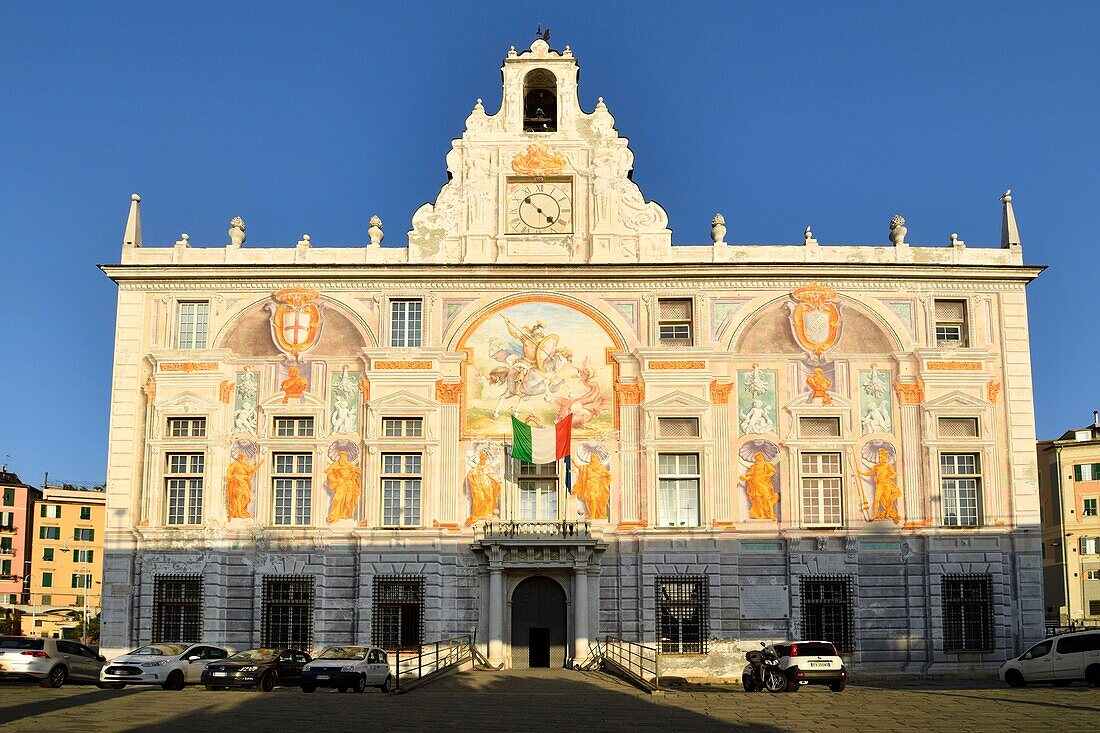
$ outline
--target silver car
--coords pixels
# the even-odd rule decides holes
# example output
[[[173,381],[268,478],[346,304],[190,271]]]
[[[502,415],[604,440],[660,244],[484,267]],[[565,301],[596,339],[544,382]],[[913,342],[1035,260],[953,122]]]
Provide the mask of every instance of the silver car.
[[[76,641],[61,639],[5,636],[0,638],[0,679],[34,679],[45,687],[60,688],[67,680],[92,682],[98,682],[105,658],[90,648]]]

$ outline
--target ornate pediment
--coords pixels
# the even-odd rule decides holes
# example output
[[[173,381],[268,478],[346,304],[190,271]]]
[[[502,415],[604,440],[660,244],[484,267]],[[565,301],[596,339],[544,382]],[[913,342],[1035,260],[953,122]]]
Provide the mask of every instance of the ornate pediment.
[[[675,410],[698,411],[709,409],[712,405],[708,401],[682,391],[673,391],[647,402],[642,405],[643,409],[647,411]]]
[[[924,401],[923,406],[929,410],[936,410],[944,408],[973,408],[984,409],[989,407],[989,403],[979,398],[959,390],[954,390],[932,400]]]
[[[207,413],[216,410],[220,405],[216,400],[188,391],[162,400],[156,404],[157,410],[162,413],[173,412],[186,414]]]
[[[401,390],[387,395],[371,401],[371,405],[372,409],[381,410],[393,408],[406,408],[408,407],[426,409],[434,409],[438,407],[438,403],[432,400],[424,398],[409,391]]]

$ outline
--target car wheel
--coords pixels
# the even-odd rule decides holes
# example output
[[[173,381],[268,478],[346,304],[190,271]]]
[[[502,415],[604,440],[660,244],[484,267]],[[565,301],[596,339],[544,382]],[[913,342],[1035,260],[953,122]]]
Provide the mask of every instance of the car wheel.
[[[1017,670],[1010,670],[1005,675],[1005,681],[1009,686],[1017,688],[1026,686],[1027,683],[1022,674]]]
[[[1085,674],[1085,679],[1088,684],[1095,687],[1100,687],[1100,665],[1096,665],[1094,664],[1087,668]]]
[[[1064,687],[1068,686],[1072,684],[1072,680],[1056,680],[1051,683],[1056,687]]]
[[[178,691],[183,689],[185,685],[185,678],[182,672],[178,670],[173,670],[168,676],[166,680],[162,685],[162,689],[169,690]]]
[[[63,686],[67,680],[68,674],[66,669],[63,665],[59,665],[51,669],[47,676],[39,682],[40,686],[50,688],[59,688]]]
[[[846,683],[842,679],[841,681],[830,683],[829,686],[830,690],[834,692],[841,692],[845,689]]]
[[[302,684],[301,687],[302,692],[307,693],[313,693],[316,689],[316,685],[306,684]]]
[[[787,686],[785,691],[788,693],[796,693],[800,690],[801,686],[797,681],[788,680]]]
[[[274,689],[276,682],[275,673],[267,672],[261,678],[258,687],[262,692],[270,692]]]
[[[384,693],[390,693],[393,689],[393,683],[394,681],[392,676],[388,676],[384,682],[379,689]]]
[[[352,688],[355,693],[361,693],[365,691],[366,687],[365,675],[361,675],[356,678],[355,682]]]

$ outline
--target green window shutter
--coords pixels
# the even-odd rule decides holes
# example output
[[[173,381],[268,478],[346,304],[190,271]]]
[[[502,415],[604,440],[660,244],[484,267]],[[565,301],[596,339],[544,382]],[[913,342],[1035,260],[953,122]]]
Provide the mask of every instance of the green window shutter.
[[[80,518],[83,520],[91,520],[91,507],[83,506],[80,509]]]
[[[47,587],[52,587],[52,572],[44,572],[42,575],[42,587],[49,588]]]
[[[1082,477],[1082,465],[1074,465],[1074,479],[1079,482],[1083,480]]]
[[[93,558],[94,552],[93,550],[89,550],[86,552],[87,556],[87,562],[89,563],[93,562]]]
[[[40,516],[44,518],[45,516],[46,518],[46,510],[47,506],[45,504],[41,504],[40,507]]]

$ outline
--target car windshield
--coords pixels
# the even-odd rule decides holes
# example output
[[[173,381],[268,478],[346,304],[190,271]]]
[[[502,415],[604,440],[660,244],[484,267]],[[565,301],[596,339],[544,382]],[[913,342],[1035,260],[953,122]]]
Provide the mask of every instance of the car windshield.
[[[276,659],[281,651],[274,649],[253,649],[239,652],[227,658],[227,661],[239,660],[254,661],[270,661]]]
[[[317,658],[322,659],[351,660],[361,660],[365,659],[367,651],[364,647],[331,647],[324,650]]]
[[[837,656],[837,652],[831,643],[821,642],[799,642],[791,645],[792,651],[792,657],[794,648],[797,647],[797,656]]]
[[[187,645],[177,644],[159,644],[144,646],[129,653],[131,655],[154,656],[175,656],[183,653],[188,647]]]
[[[4,637],[0,639],[0,649],[42,650],[44,644],[42,639],[36,639],[13,637]]]

